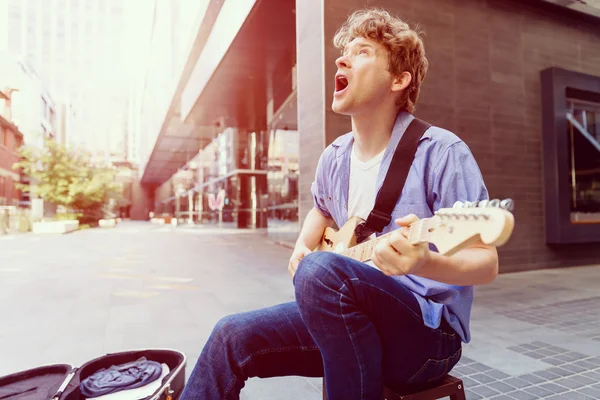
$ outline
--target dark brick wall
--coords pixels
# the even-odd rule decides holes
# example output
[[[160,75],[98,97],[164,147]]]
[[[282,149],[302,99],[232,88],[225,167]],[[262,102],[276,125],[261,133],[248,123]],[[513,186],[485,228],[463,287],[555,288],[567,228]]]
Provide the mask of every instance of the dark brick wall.
[[[600,248],[598,244],[552,247],[545,245],[542,165],[540,71],[552,65],[600,76],[600,24],[557,9],[539,6],[538,2],[510,0],[420,0],[378,0],[368,1],[326,0],[324,8],[324,39],[315,37],[320,34],[319,10],[314,1],[298,2],[299,125],[301,148],[301,195],[303,207],[309,207],[310,186],[322,140],[317,135],[324,135],[326,144],[350,129],[349,119],[333,114],[330,109],[337,52],[331,44],[332,36],[339,25],[354,8],[370,5],[383,7],[401,16],[413,25],[417,22],[425,33],[425,44],[431,68],[424,83],[416,115],[456,133],[470,146],[481,168],[491,197],[516,199],[516,229],[510,242],[499,250],[501,257],[501,270],[505,272],[553,267],[593,264],[600,262]],[[319,60],[320,47],[314,47],[319,41],[324,48],[325,60]],[[321,76],[324,61],[325,84]]]

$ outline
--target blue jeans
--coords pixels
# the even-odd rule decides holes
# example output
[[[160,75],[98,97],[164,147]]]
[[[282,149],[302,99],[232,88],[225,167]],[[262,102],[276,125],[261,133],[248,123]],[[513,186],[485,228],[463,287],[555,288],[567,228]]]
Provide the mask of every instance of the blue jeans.
[[[419,305],[413,294],[401,284],[378,270],[359,262],[331,253],[311,253],[302,260],[294,278],[296,301],[248,312],[227,316],[218,322],[209,338],[185,387],[181,400],[215,400],[238,399],[247,378],[297,375],[309,377],[325,377],[327,394],[330,400],[383,400],[383,385],[400,390],[419,387],[442,379],[461,358],[461,338],[443,321],[439,329],[428,328],[423,323]]]

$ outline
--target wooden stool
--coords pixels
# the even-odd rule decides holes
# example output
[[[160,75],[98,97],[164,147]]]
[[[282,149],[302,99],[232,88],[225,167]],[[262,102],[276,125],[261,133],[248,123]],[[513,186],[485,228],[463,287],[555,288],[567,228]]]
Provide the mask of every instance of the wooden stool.
[[[435,400],[444,398],[449,396],[451,400],[466,400],[464,389],[464,385],[461,379],[459,379],[448,374],[444,379],[433,386],[427,389],[416,392],[401,393],[397,393],[388,388],[384,388],[384,395],[386,400]],[[323,380],[323,400],[327,400],[325,385]]]

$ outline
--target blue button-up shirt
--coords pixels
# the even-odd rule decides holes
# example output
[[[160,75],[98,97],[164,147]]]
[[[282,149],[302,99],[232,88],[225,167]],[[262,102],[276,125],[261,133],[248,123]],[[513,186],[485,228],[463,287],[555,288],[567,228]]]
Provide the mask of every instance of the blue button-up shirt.
[[[451,208],[456,201],[481,201],[489,197],[479,168],[468,146],[453,133],[432,125],[423,135],[418,145],[414,161],[410,169],[401,195],[393,211],[392,221],[381,234],[389,232],[397,228],[394,219],[413,213],[420,218],[430,218],[439,208]],[[392,277],[412,291],[420,304],[425,325],[432,328],[438,328],[443,316],[467,344],[470,340],[469,322],[473,297],[473,287],[451,285],[412,275]],[[351,132],[337,138],[321,155],[312,187],[312,191],[315,207],[323,214],[333,219],[339,228],[348,221],[348,200],[351,151],[354,139]],[[395,123],[390,141],[384,154],[377,180],[377,193],[380,190],[390,165],[395,150],[404,132],[414,117],[406,112],[400,112]]]

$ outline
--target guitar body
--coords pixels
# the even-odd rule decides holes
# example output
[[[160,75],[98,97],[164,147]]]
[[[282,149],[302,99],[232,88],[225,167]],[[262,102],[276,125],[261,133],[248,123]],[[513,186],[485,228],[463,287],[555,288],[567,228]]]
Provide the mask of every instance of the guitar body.
[[[357,245],[355,233],[355,228],[364,221],[358,217],[352,217],[345,223],[341,229],[337,230],[330,228],[326,228],[320,243],[313,251],[319,251],[341,253]]]

